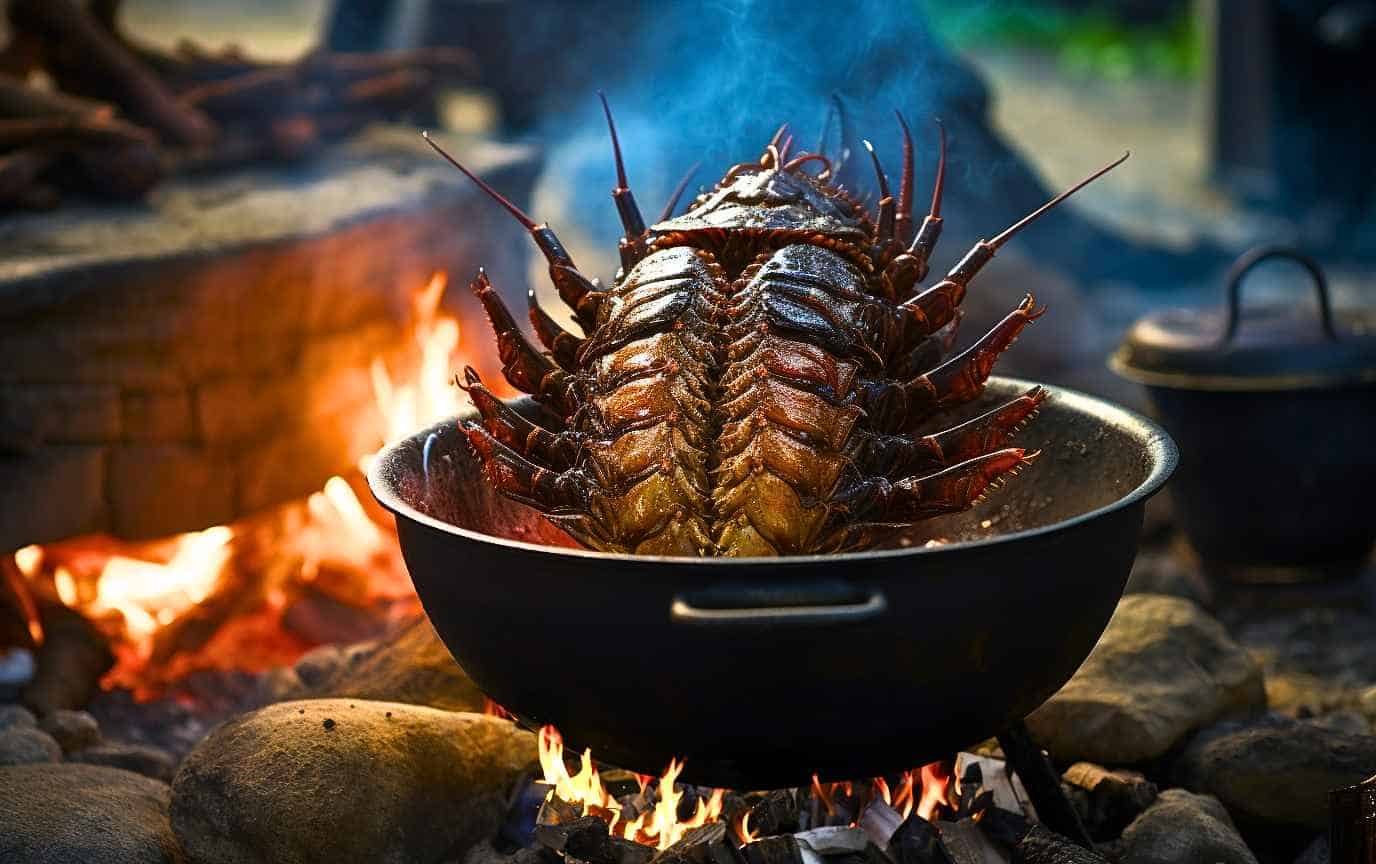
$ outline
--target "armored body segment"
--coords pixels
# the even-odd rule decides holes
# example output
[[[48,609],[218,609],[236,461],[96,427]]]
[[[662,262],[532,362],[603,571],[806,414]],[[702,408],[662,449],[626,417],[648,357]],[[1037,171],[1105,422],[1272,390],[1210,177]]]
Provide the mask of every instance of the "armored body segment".
[[[488,189],[531,233],[549,262],[552,281],[586,331],[581,337],[563,330],[531,299],[531,321],[548,354],[532,346],[481,273],[473,284],[494,325],[505,376],[545,405],[559,421],[550,428],[532,423],[492,397],[470,369],[464,382],[483,418],[464,430],[483,463],[486,479],[505,495],[533,507],[595,550],[653,555],[760,556],[806,554],[868,547],[916,521],[969,508],[1036,456],[1007,444],[1045,398],[1039,387],[963,425],[932,431],[933,417],[980,394],[997,358],[1040,313],[1030,296],[965,352],[944,361],[956,338],[961,301],[972,278],[1019,229],[1119,162],[1110,164],[990,241],[980,241],[946,276],[927,289],[919,286],[939,231],[945,140],[930,212],[917,230],[911,215],[912,150],[905,123],[904,171],[900,197],[893,197],[875,155],[880,197],[874,216],[830,180],[832,165],[820,153],[788,157],[789,140],[777,134],[758,163],[738,164],[680,215],[647,228],[628,189],[613,126],[618,181],[613,193],[626,233],[620,244],[622,271],[607,291],[582,275],[552,232]]]

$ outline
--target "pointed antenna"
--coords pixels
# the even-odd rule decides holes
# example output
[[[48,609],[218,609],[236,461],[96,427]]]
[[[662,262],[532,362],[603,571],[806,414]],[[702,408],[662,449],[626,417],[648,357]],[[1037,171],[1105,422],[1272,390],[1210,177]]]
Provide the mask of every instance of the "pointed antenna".
[[[1024,228],[1084,187],[1124,162],[1131,155],[1129,150],[1119,158],[1094,172],[1015,223],[987,243],[996,250]]]
[[[901,178],[897,217],[899,223],[906,223],[911,221],[914,165],[914,150],[910,130],[901,112],[895,110],[895,115],[901,127],[903,140],[903,169]]]
[[[617,185],[620,190],[629,188],[623,161],[622,154],[617,133],[607,99],[604,92],[599,90],[597,94],[601,102],[607,122],[614,153],[614,157],[617,175]]]
[[[789,122],[784,122],[778,129],[767,144],[764,153],[761,158],[761,165],[766,168],[771,166],[777,168],[781,163],[779,156],[779,147],[789,129]]]
[[[662,222],[671,218],[678,203],[690,182],[701,166],[701,160],[693,163],[674,189],[657,221]]]
[[[603,91],[598,91],[607,121],[613,148],[617,177],[617,186],[612,193],[627,239],[634,241],[645,233],[644,221],[628,185],[622,154],[617,133],[607,99]]]
[[[939,158],[936,176],[934,184],[932,201],[929,213],[934,217],[939,217],[944,186],[947,152],[947,140],[945,127],[940,119],[936,117],[935,121],[939,132]]]
[[[881,200],[892,197],[887,180],[876,152],[871,142],[866,139],[861,142],[871,157],[877,178],[879,187]]]
[[[528,230],[534,231],[541,227],[523,211],[504,196],[495,190],[479,177],[467,169],[433,139],[427,131],[422,131],[422,136],[425,140],[437,153],[471,180],[481,189],[509,212]]]

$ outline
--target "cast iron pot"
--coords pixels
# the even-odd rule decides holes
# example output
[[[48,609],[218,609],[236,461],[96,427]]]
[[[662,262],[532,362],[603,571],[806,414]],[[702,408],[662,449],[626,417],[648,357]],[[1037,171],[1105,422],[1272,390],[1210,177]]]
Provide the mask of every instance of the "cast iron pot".
[[[579,549],[532,511],[490,492],[453,419],[386,448],[373,463],[368,481],[379,502],[395,514],[403,555],[430,620],[459,663],[491,697],[529,725],[555,724],[573,748],[591,747],[599,761],[656,774],[674,757],[686,757],[685,781],[736,788],[778,788],[807,782],[815,771],[825,778],[865,777],[924,764],[997,733],[1030,712],[1066,682],[1095,645],[1115,608],[1134,560],[1146,500],[1164,484],[1176,462],[1175,446],[1163,431],[1137,414],[1072,391],[1049,387],[1052,396],[1018,440],[1044,455],[979,509],[926,523],[905,547],[838,555],[743,559],[701,559],[602,554]],[[995,378],[968,417],[1027,390],[1031,382]],[[928,536],[951,541],[927,548]],[[532,413],[529,399],[514,405]]]
[[[1180,524],[1205,563],[1220,576],[1247,581],[1288,580],[1340,575],[1360,567],[1376,539],[1376,508],[1371,504],[1376,472],[1376,315],[1354,311],[1336,317],[1330,307],[1323,272],[1311,258],[1282,247],[1261,247],[1241,257],[1229,272],[1225,310],[1169,310],[1143,318],[1132,327],[1110,366],[1121,375],[1145,385],[1155,413],[1181,447],[1181,463],[1170,493]],[[1295,260],[1309,273],[1318,304],[1317,321],[1286,307],[1261,308],[1242,315],[1239,296],[1244,277],[1259,264],[1275,259]]]

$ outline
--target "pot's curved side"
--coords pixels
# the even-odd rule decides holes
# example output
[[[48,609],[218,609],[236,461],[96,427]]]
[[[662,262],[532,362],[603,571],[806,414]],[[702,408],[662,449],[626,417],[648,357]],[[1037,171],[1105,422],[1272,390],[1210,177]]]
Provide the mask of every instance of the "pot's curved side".
[[[457,660],[492,697],[530,723],[554,723],[573,747],[592,747],[600,760],[648,773],[660,772],[671,757],[687,757],[685,780],[739,788],[771,788],[805,783],[814,772],[829,778],[870,776],[926,763],[998,732],[1033,709],[1065,682],[1088,654],[1111,617],[1133,562],[1146,499],[1169,475],[1175,452],[1168,438],[1142,418],[1068,391],[1056,391],[1024,442],[1048,452],[986,507],[926,526],[952,543],[854,554],[731,561],[603,555],[492,538],[477,529],[534,540],[545,521],[492,495],[478,479],[474,461],[455,433],[424,434],[386,453],[369,479],[382,502],[397,513],[403,552],[426,612]],[[1025,382],[996,381],[991,400],[1025,390]],[[421,508],[446,515],[466,530],[396,502],[407,495]]]

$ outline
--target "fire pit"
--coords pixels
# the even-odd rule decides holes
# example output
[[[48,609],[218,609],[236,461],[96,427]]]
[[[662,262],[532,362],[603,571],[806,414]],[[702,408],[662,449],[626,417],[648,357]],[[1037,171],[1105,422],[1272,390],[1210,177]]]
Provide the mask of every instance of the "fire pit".
[[[1017,722],[1069,679],[1102,634],[1133,563],[1145,502],[1169,477],[1177,455],[1165,433],[1138,415],[1075,392],[1053,388],[1041,421],[1029,430],[1029,445],[1046,453],[997,506],[929,522],[891,549],[841,555],[721,560],[597,554],[578,549],[534,512],[490,493],[455,421],[447,421],[384,450],[369,473],[373,493],[396,516],[403,552],[422,602],[441,637],[480,687],[530,725],[553,723],[579,747],[589,746],[610,763],[652,772],[676,757],[687,757],[686,779],[713,785],[768,789],[804,783],[815,772],[826,778],[870,776],[931,761]],[[1029,382],[995,378],[971,413],[1026,390]]]

